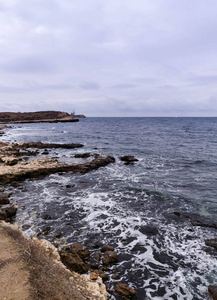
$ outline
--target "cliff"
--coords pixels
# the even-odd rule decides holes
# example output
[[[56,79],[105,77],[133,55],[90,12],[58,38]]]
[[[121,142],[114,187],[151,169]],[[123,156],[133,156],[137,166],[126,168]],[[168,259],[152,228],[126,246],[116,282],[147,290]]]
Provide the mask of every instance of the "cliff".
[[[23,112],[25,113],[17,112],[19,113],[13,112],[0,112],[0,122],[1,124],[12,123],[27,123],[48,122],[74,122],[79,121],[78,119],[71,115],[65,112],[57,111],[40,111],[36,112]]]

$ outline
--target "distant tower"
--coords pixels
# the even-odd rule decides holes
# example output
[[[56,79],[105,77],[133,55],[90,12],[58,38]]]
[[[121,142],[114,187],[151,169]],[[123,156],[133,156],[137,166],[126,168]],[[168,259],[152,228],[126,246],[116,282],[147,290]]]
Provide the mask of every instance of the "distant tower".
[[[71,115],[73,118],[75,115],[75,111],[73,109],[73,113],[72,111]]]

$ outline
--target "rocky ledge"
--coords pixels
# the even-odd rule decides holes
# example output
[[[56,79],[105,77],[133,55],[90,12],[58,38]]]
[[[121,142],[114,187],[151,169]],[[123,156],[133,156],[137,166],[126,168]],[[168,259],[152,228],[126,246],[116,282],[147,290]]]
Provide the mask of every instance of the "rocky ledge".
[[[114,158],[110,156],[103,156],[95,154],[93,160],[82,163],[74,164],[76,163],[68,164],[59,161],[55,158],[51,158],[41,157],[34,160],[28,162],[23,159],[23,156],[29,156],[38,154],[37,150],[35,151],[30,151],[26,148],[34,148],[38,149],[49,148],[64,148],[71,149],[81,147],[84,145],[80,144],[54,144],[32,143],[28,143],[12,144],[0,142],[0,183],[9,183],[13,181],[19,180],[23,180],[29,178],[36,178],[42,175],[48,175],[53,173],[62,172],[70,172],[86,173],[93,170],[106,166],[111,163],[116,162]]]

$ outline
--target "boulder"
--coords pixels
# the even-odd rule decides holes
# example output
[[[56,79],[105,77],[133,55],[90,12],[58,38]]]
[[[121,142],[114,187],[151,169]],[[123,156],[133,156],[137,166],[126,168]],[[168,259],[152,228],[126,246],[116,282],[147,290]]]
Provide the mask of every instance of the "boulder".
[[[214,239],[209,239],[205,240],[205,244],[208,246],[213,247],[216,249],[217,249],[217,238],[212,238]]]
[[[104,244],[101,248],[101,252],[112,251],[114,251],[114,247],[110,245],[105,244],[105,246]]]
[[[78,153],[80,154],[75,154],[75,156],[73,157],[78,158],[88,158],[92,155],[89,153]]]
[[[208,287],[208,291],[210,294],[213,300],[217,300],[217,286],[213,285],[209,285]]]
[[[77,272],[81,274],[89,272],[88,271],[88,265],[83,262],[81,258],[80,258],[78,254],[69,252],[62,250],[60,251],[59,252],[61,260],[63,263],[69,270]]]
[[[74,243],[70,245],[70,247],[69,251],[74,254],[77,254],[81,259],[85,259],[89,257],[90,255],[90,253],[87,247],[82,245],[81,243]]]
[[[9,196],[10,198],[10,194],[6,193],[0,193],[0,205],[5,204],[9,204],[10,203]]]
[[[116,252],[114,251],[107,251],[104,253],[103,260],[102,258],[103,265],[107,265],[105,266],[118,262],[118,257]]]
[[[130,300],[133,299],[131,300],[137,299],[136,291],[132,288],[127,285],[128,284],[122,283],[118,283],[115,288],[116,291],[122,299],[126,300]]]
[[[120,157],[120,160],[125,162],[125,164],[131,164],[138,161],[138,159],[137,159],[132,155],[128,155]]]
[[[0,220],[6,220],[11,218],[15,216],[16,214],[17,208],[13,205],[7,204],[9,205],[3,205],[0,209]]]

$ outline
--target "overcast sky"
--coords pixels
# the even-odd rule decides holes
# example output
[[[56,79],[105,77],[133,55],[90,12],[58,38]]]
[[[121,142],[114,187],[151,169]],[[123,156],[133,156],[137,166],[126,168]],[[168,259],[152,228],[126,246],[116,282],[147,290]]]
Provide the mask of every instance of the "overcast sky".
[[[88,116],[217,116],[217,0],[211,0],[58,0],[0,0],[0,111],[19,111],[60,110],[70,112],[83,113]]]

